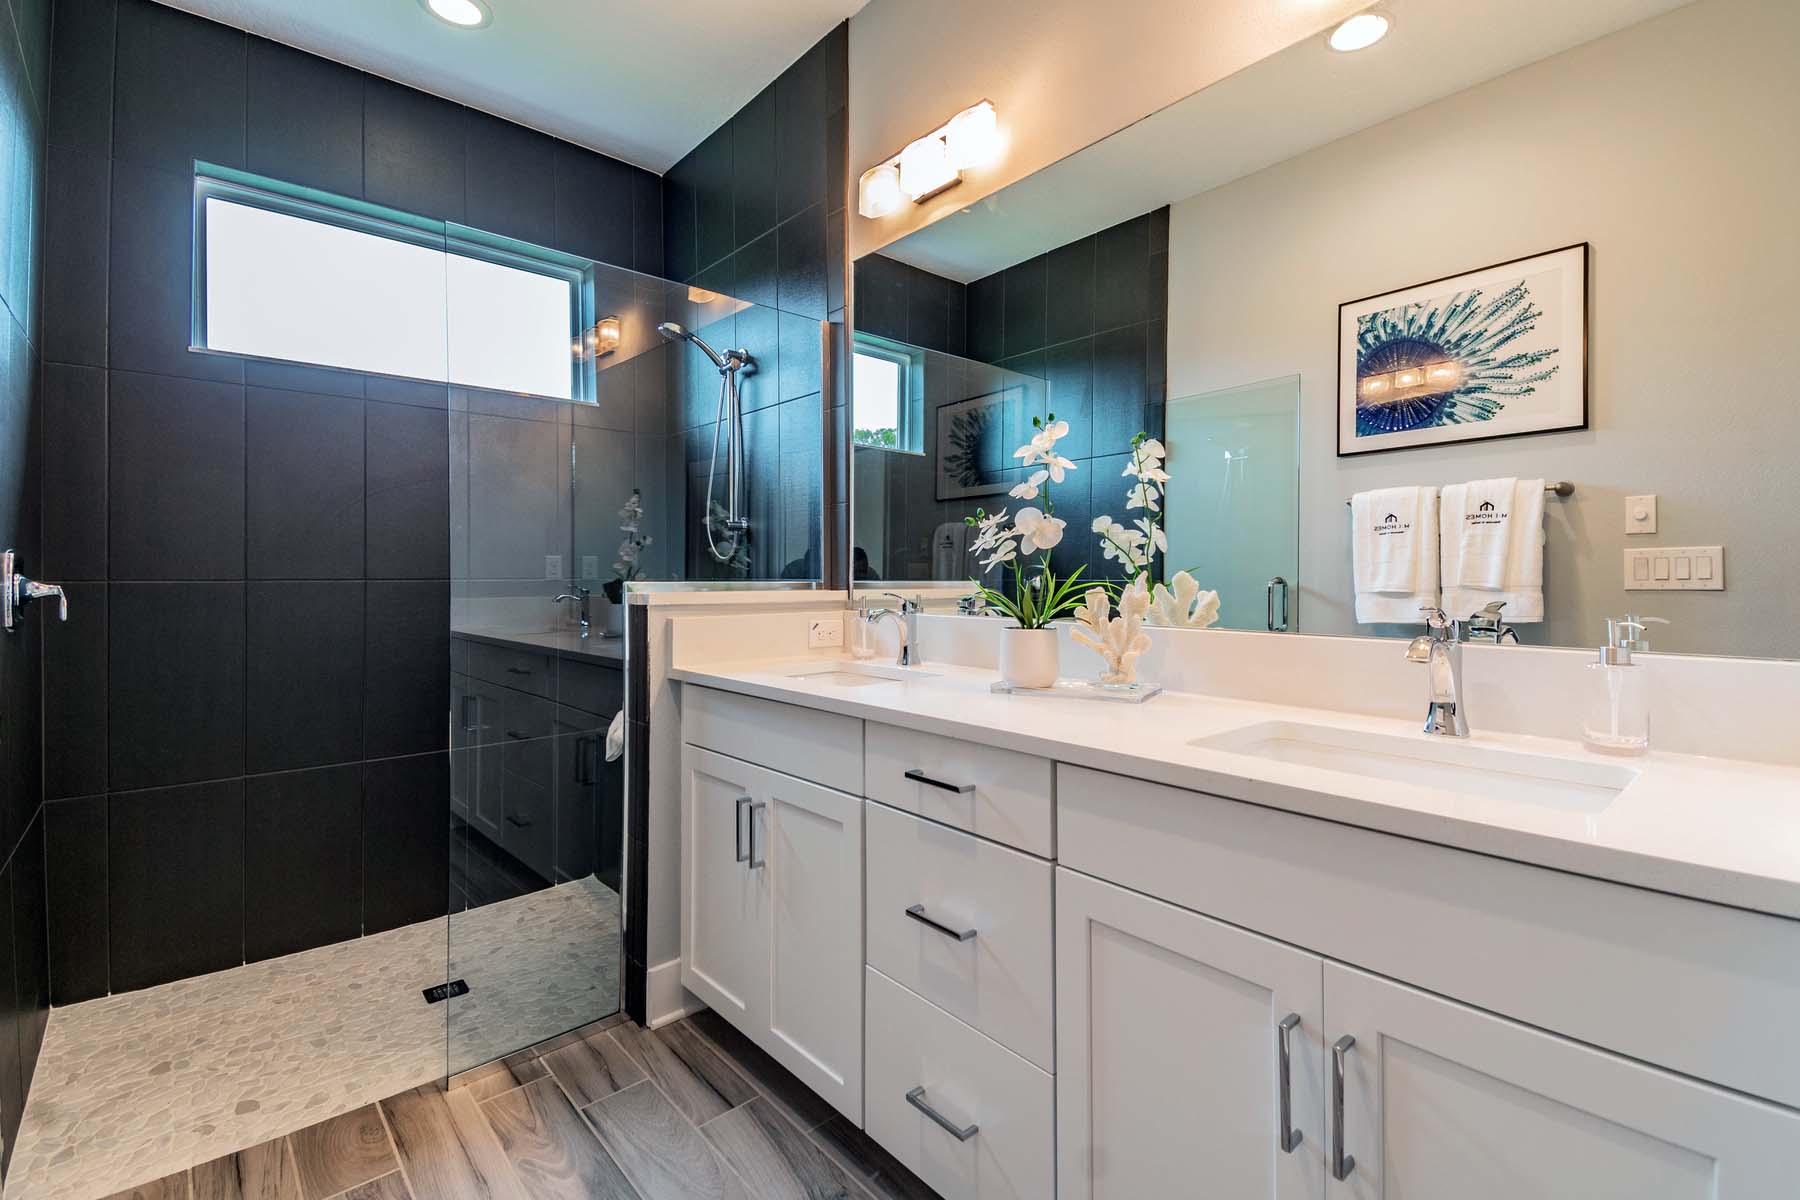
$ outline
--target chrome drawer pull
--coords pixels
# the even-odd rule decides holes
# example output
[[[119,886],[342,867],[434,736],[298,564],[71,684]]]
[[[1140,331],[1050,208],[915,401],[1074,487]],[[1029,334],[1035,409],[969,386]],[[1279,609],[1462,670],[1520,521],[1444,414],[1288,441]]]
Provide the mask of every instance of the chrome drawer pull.
[[[916,769],[911,769],[904,772],[904,778],[942,790],[960,794],[968,794],[975,791],[975,785],[971,784],[958,785],[935,779],[927,775],[923,771]]]
[[[1333,1180],[1346,1181],[1356,1165],[1354,1157],[1344,1152],[1344,1115],[1345,1061],[1347,1053],[1355,1044],[1355,1037],[1345,1034],[1335,1042],[1332,1048],[1333,1065],[1332,1070],[1332,1149],[1330,1169]]]
[[[735,814],[735,862],[746,863],[748,856],[746,845],[746,813],[753,800],[747,795],[737,798]]]
[[[1303,1141],[1303,1133],[1292,1125],[1290,1032],[1302,1023],[1299,1013],[1291,1013],[1280,1022],[1277,1029],[1279,1112],[1279,1143],[1281,1151],[1291,1154]]]
[[[966,942],[974,939],[977,935],[977,929],[958,930],[940,923],[927,915],[922,904],[916,904],[905,909],[905,914],[915,921],[944,935],[960,942]]]
[[[505,668],[508,673],[521,676],[528,675],[532,673],[530,669],[523,668],[515,666],[509,666]]]
[[[752,802],[748,809],[749,814],[746,863],[750,870],[757,870],[766,866],[766,858],[757,858],[755,816],[756,812],[767,808],[766,802],[760,801]]]
[[[906,1093],[905,1099],[912,1106],[960,1141],[965,1142],[975,1136],[980,1128],[976,1123],[961,1128],[939,1113],[924,1100],[925,1088],[921,1085]]]

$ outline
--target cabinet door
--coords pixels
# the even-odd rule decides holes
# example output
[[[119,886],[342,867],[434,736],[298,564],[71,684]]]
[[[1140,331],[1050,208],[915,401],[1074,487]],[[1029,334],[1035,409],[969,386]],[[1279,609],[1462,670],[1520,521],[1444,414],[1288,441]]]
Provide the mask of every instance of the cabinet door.
[[[756,798],[767,803],[752,814],[752,861],[767,863],[754,871],[767,891],[769,979],[766,1050],[851,1120],[861,1123],[863,1092],[863,882],[863,807],[859,798],[816,784],[765,770]]]
[[[1320,958],[1196,914],[1061,868],[1056,871],[1057,1121],[1057,1194],[1060,1200],[1124,1200],[1149,1196],[1297,1200],[1324,1194],[1324,1109]],[[1285,1031],[1289,1121],[1300,1140],[1282,1148],[1283,1022],[1292,1014],[1300,1018]]]
[[[1355,1039],[1345,1051],[1344,1147],[1353,1160],[1344,1180],[1328,1183],[1333,1197],[1455,1197],[1459,1200],[1749,1200],[1794,1194],[1794,1148],[1800,1144],[1800,1114],[1619,1057],[1334,963],[1324,969],[1328,1040]],[[1683,1036],[1676,1008],[1671,1008],[1670,1037]],[[1546,980],[1545,986],[1581,987],[1579,979]]]
[[[681,977],[683,985],[753,1039],[766,1026],[769,930],[766,868],[753,869],[748,852],[755,806],[762,769],[691,745],[683,749],[681,882],[683,903]]]

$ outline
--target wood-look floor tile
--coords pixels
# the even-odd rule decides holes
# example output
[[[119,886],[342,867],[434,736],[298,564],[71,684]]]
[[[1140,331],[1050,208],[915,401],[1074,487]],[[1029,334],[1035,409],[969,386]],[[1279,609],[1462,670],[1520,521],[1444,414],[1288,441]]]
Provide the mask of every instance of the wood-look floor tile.
[[[606,1098],[584,1109],[607,1151],[615,1158],[646,1200],[749,1200],[751,1193],[712,1148],[710,1144],[653,1083],[646,1081]]]
[[[837,1115],[836,1109],[713,1010],[707,1009],[681,1022],[690,1026],[714,1044],[744,1075],[790,1119],[804,1130],[810,1130]]]
[[[372,1104],[317,1124],[290,1135],[289,1139],[305,1200],[321,1200],[398,1169],[399,1164],[377,1106]]]
[[[395,1171],[345,1191],[337,1200],[416,1200],[415,1194],[409,1187],[401,1172]],[[453,1194],[442,1195],[430,1193],[431,1200],[462,1200]]]
[[[609,1034],[601,1032],[542,1054],[541,1059],[577,1107],[583,1107],[645,1079],[645,1071]]]
[[[565,1032],[531,1047],[530,1051],[540,1058],[558,1049],[607,1030],[627,1019],[621,1012],[612,1015]]]
[[[651,1033],[632,1023],[624,1023],[609,1031],[660,1086],[684,1116],[698,1126],[757,1096],[754,1086],[732,1067],[725,1055],[687,1023],[678,1022]]]
[[[106,1200],[188,1200],[190,1193],[187,1170],[173,1175],[116,1193]]]
[[[761,1200],[868,1200],[867,1192],[816,1143],[805,1135],[765,1097],[760,1097],[700,1127],[704,1136]]]
[[[524,1200],[524,1194],[494,1132],[480,1112],[478,1103],[468,1088],[447,1092],[432,1083],[381,1101],[400,1161],[415,1191],[426,1197],[442,1197],[448,1200]]]
[[[843,1116],[838,1115],[809,1132],[808,1136],[817,1143],[879,1200],[941,1200],[938,1194],[889,1153]]]
[[[477,1100],[485,1100],[546,1076],[549,1071],[533,1049],[517,1053],[462,1073],[452,1078],[449,1086],[454,1090],[468,1088]]]
[[[285,1138],[279,1138],[195,1167],[191,1179],[193,1200],[302,1200],[303,1195],[294,1161]]]
[[[484,1103],[481,1107],[528,1196],[535,1200],[638,1200],[638,1194],[552,1078],[533,1081]]]

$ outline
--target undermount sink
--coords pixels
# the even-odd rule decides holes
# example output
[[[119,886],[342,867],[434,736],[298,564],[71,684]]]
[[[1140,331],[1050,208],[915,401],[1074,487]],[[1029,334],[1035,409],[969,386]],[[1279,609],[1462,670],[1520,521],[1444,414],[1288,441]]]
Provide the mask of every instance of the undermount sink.
[[[1290,722],[1267,722],[1191,741],[1194,746],[1391,782],[1444,790],[1471,796],[1589,814],[1603,812],[1639,774],[1629,767],[1546,756],[1428,736],[1402,737]]]
[[[936,677],[931,673],[909,667],[885,666],[863,663],[834,663],[828,666],[792,674],[787,677],[798,681],[819,682],[842,687],[859,687],[891,682],[899,682]]]

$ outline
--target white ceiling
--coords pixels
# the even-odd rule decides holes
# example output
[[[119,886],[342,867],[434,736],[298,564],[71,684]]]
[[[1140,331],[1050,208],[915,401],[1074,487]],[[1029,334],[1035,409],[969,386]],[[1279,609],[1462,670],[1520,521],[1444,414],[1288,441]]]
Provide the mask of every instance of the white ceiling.
[[[961,282],[977,279],[1150,210],[1193,196],[1587,41],[1687,4],[1693,0],[1508,0],[1502,3],[1461,0],[1393,0],[1382,7],[1395,17],[1391,34],[1374,48],[1351,54],[1336,54],[1312,36],[881,249],[879,253]]]
[[[162,0],[177,7],[475,107],[663,174],[830,30],[862,7],[863,0],[488,0],[493,21],[481,30],[457,30],[428,15],[416,0]]]

